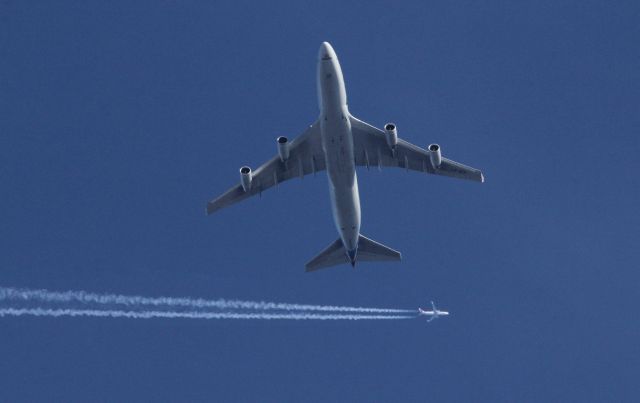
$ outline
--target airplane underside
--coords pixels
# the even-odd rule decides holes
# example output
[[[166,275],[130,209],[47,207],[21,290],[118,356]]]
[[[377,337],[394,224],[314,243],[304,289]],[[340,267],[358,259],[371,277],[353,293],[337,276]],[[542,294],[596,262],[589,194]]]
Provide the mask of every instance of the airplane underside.
[[[348,111],[346,93],[342,71],[334,49],[325,41],[320,48],[318,56],[317,82],[320,117],[299,136],[291,141],[282,135],[276,139],[277,155],[254,171],[248,166],[240,167],[240,183],[207,204],[206,214],[211,214],[221,209],[258,194],[287,180],[326,170],[330,184],[330,195],[335,226],[340,237],[305,265],[307,272],[337,265],[350,263],[355,266],[356,261],[398,261],[402,258],[399,252],[360,234],[360,204],[356,172],[356,167],[395,167],[419,172],[475,181],[484,183],[484,177],[481,171],[443,157],[440,146],[432,143],[425,150],[398,137],[396,125],[388,122],[382,130],[352,116]]]

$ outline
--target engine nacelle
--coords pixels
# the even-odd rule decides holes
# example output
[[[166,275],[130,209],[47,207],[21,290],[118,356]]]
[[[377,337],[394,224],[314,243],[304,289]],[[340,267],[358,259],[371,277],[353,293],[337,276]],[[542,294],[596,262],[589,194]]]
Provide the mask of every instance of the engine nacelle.
[[[393,123],[387,123],[384,127],[387,143],[391,149],[395,149],[397,142],[398,139],[396,125]]]
[[[434,169],[436,169],[441,165],[442,159],[440,146],[437,144],[432,144],[428,146],[429,154],[429,155],[431,163]]]
[[[276,139],[277,143],[278,153],[282,162],[285,162],[289,157],[290,151],[288,138],[283,136],[281,136]]]
[[[240,173],[241,183],[243,188],[245,192],[247,192],[251,189],[252,179],[252,172],[251,168],[247,166],[244,166],[240,168]]]

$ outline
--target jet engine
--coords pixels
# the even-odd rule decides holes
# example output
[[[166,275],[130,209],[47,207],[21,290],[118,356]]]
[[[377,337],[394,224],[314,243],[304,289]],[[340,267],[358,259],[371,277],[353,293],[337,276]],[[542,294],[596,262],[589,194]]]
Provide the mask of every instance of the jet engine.
[[[240,168],[240,173],[241,183],[243,188],[245,192],[247,192],[251,189],[252,177],[252,172],[251,168],[247,166],[244,166]]]
[[[384,127],[386,138],[388,144],[391,149],[395,149],[395,147],[397,144],[397,138],[398,140],[396,125],[393,123],[387,123]]]
[[[428,146],[429,154],[429,155],[431,163],[434,169],[437,169],[440,165],[442,161],[441,150],[439,145],[437,144],[432,144]]]
[[[289,142],[287,137],[281,136],[276,139],[277,143],[278,153],[282,162],[285,162],[289,157],[290,152],[289,147]]]

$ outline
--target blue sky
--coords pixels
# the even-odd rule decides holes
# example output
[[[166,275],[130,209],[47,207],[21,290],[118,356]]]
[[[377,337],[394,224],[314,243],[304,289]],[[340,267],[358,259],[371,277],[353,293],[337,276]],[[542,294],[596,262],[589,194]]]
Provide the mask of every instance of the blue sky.
[[[637,2],[261,2],[5,2],[0,3],[0,286],[154,295],[184,296],[324,304],[414,308],[434,299],[453,316],[439,321],[301,322],[0,318],[0,400],[5,401],[487,401],[639,401],[640,325],[637,321],[639,242],[640,162],[640,8]],[[203,213],[206,201],[237,183],[240,165],[257,166],[276,153],[276,136],[297,136],[318,114],[315,86],[316,51],[323,40],[331,42],[341,60],[352,114],[377,126],[393,120],[403,138],[421,146],[438,142],[446,156],[484,170],[485,185],[394,170],[359,172],[364,234],[403,252],[401,264],[371,264],[305,273],[302,265],[337,237],[331,217],[326,175],[295,181],[207,218]]]

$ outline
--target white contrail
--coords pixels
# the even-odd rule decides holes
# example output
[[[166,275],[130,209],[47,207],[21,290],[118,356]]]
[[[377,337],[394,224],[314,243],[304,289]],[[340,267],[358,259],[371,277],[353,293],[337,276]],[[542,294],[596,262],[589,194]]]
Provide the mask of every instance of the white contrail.
[[[293,313],[284,313],[276,314],[260,312],[260,313],[207,312],[147,311],[102,310],[96,309],[60,309],[38,308],[0,308],[0,317],[9,316],[23,316],[28,315],[32,316],[59,317],[65,316],[72,317],[97,317],[143,319],[164,318],[209,319],[274,320],[390,320],[411,319],[415,316],[397,315],[381,315],[333,314]]]
[[[188,298],[131,296],[124,295],[91,293],[83,291],[74,291],[56,292],[43,289],[32,290],[8,287],[0,287],[0,300],[38,301],[45,302],[67,303],[76,302],[90,304],[116,304],[128,306],[156,306],[183,307],[197,309],[204,309],[208,308],[221,309],[273,310],[294,311],[350,312],[357,313],[411,313],[415,310],[356,307],[297,304],[283,303],[229,300],[220,299],[211,300]]]

